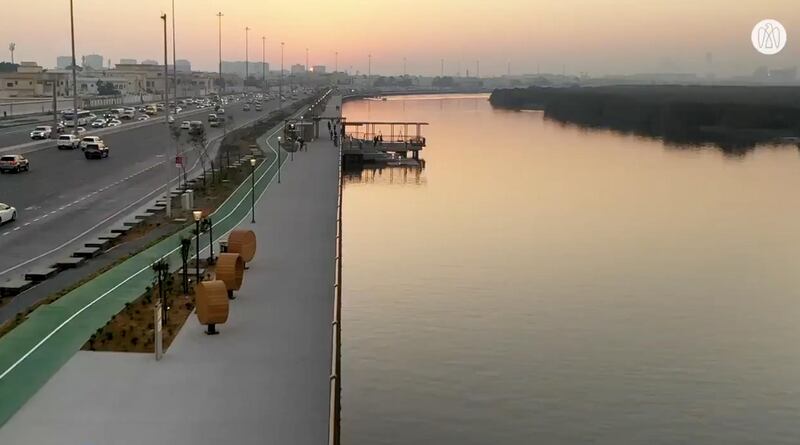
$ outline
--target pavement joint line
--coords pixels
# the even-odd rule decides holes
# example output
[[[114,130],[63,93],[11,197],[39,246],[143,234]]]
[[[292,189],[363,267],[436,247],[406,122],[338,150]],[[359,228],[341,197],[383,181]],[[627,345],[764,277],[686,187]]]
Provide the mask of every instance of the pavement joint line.
[[[0,375],[0,381],[17,367],[48,340],[76,317],[93,305],[141,273],[150,269],[154,262],[129,276],[113,287],[88,303],[60,324],[35,345]],[[228,219],[242,204],[248,196],[246,193],[240,200],[217,224]],[[246,185],[246,178],[219,207],[221,207],[230,200],[239,189]],[[260,182],[277,161],[276,157],[255,182]],[[178,246],[161,257],[163,258],[177,252],[182,247]],[[264,191],[258,196],[260,198],[272,182],[274,174],[266,185]],[[280,127],[269,136],[271,137],[280,130]],[[194,237],[198,240],[201,236],[200,232]],[[305,110],[300,110],[294,115],[296,115]],[[217,239],[221,239],[221,235]],[[258,167],[261,168],[263,164]]]

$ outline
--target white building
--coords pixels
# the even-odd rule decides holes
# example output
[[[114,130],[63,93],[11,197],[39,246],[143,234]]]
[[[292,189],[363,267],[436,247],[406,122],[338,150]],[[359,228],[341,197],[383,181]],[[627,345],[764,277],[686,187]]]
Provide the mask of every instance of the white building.
[[[83,57],[83,61],[82,66],[91,68],[96,70],[100,70],[104,68],[104,60],[103,56],[95,54],[90,54],[92,55],[87,55]]]
[[[192,71],[191,66],[191,62],[187,60],[183,59],[178,59],[175,64],[176,66],[176,70],[179,72],[190,72]]]
[[[66,68],[71,66],[72,62],[72,57],[70,56],[58,56],[57,59],[56,68],[59,69],[66,69]]]

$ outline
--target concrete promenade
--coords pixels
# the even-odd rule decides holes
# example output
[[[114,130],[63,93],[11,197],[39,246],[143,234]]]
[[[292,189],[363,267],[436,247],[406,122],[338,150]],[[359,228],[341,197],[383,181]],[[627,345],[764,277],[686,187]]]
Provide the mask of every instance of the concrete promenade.
[[[338,151],[323,128],[319,140],[310,143],[307,151],[295,153],[293,162],[284,154],[280,185],[274,176],[256,205],[256,223],[251,225],[249,215],[240,226],[257,231],[259,250],[247,273],[237,299],[232,301],[228,323],[218,326],[219,336],[207,336],[192,314],[161,362],[156,362],[152,355],[79,351],[0,429],[0,444],[75,445],[98,444],[325,444],[328,436],[329,379],[336,223]],[[341,101],[333,99],[328,108],[335,108]]]

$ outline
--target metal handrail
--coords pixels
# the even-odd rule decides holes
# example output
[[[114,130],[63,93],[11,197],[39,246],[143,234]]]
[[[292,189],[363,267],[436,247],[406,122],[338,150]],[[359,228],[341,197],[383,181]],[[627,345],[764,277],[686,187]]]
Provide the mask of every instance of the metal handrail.
[[[342,284],[342,201],[343,193],[342,146],[340,142],[339,147],[338,176],[337,225],[336,246],[336,253],[335,257],[336,265],[335,280],[333,288],[334,292],[334,302],[332,324],[332,346],[330,376],[329,436],[329,445],[340,445],[341,399],[341,306]]]

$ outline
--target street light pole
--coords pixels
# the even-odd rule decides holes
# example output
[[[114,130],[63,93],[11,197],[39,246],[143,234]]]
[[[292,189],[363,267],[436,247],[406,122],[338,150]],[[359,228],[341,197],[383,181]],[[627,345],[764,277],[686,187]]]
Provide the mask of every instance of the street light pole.
[[[246,93],[246,91],[247,81],[249,77],[249,32],[250,28],[246,26],[245,30],[246,34],[246,46],[245,69],[246,67],[245,76],[244,89]]]
[[[210,216],[206,218],[208,226],[209,234],[209,243],[210,255],[208,260],[208,264],[214,265],[215,261],[213,245],[213,221]]]
[[[164,88],[165,110],[165,126],[169,137],[171,137],[171,133],[169,123],[169,87],[168,69],[167,30],[167,14],[162,14],[161,18],[163,22],[164,46]],[[167,170],[167,180],[165,186],[165,196],[166,206],[165,213],[168,218],[172,217],[171,204],[172,198],[170,194],[170,188],[172,177],[171,165],[168,153],[165,153],[166,162],[164,163]],[[165,145],[165,151],[169,150]]]
[[[70,0],[70,11],[71,33],[72,63],[73,98],[73,134],[77,135],[78,119],[78,107],[77,84],[76,64],[75,45],[74,19],[73,6],[73,0]]]
[[[222,70],[222,62],[221,39],[221,19],[224,15],[219,11],[217,15],[219,20],[219,82],[219,91],[225,90],[224,89]]]
[[[266,52],[265,47],[266,49],[266,37],[262,35],[262,78],[264,86],[264,89],[263,94],[266,94],[267,90],[266,65],[266,61],[265,56]]]
[[[255,157],[250,159],[251,169],[251,223],[255,223],[255,182],[255,169],[256,161]]]
[[[178,95],[177,86],[177,76],[176,53],[176,43],[175,38],[176,34],[175,25],[175,0],[172,0],[172,29],[173,63],[173,72],[174,92],[174,96],[177,108],[177,99]],[[176,145],[177,148],[177,142]]]
[[[199,285],[200,279],[199,260],[200,262],[200,222],[202,215],[202,211],[198,210],[192,211],[195,222],[196,230],[196,268],[196,286]]]
[[[283,96],[282,93],[284,74],[284,48],[285,42],[281,42],[281,69],[280,73],[279,94],[279,110],[282,111]]]

